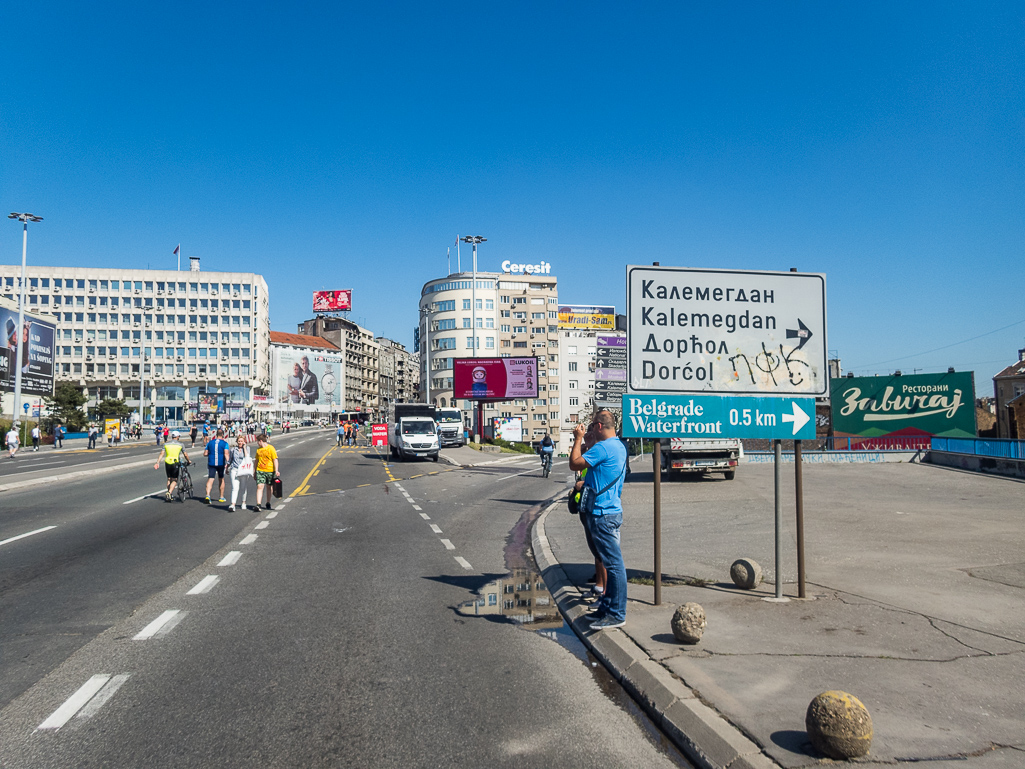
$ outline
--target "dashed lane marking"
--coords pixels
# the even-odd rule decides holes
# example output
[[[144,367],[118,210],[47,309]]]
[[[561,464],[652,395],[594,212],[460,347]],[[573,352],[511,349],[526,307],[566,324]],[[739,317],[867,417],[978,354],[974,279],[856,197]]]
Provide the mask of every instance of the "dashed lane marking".
[[[436,534],[440,534],[442,533],[442,529],[438,526],[435,524],[431,524],[430,527],[432,531]]]
[[[412,506],[414,510],[421,511],[422,509],[419,505],[413,504]]]
[[[269,526],[269,522],[265,520],[260,522],[254,527],[254,528],[258,530],[267,528]]]
[[[441,541],[445,547],[449,550],[454,550],[455,546],[450,540],[446,539],[441,539]]]
[[[217,565],[222,567],[234,565],[240,560],[242,553],[239,551],[230,551]]]
[[[166,493],[166,487],[156,491],[128,500],[121,504],[126,505],[134,503],[150,497],[159,497]]]
[[[473,568],[471,564],[465,559],[456,555],[455,561],[466,570],[472,570]]]
[[[90,716],[95,713],[114,693],[128,679],[130,674],[124,674],[113,676],[109,674],[99,674],[93,676],[40,725],[36,730],[58,730],[72,718],[95,700],[97,701],[87,714]]]
[[[265,518],[268,519],[272,519],[278,515],[278,511],[272,511],[266,515]]]
[[[133,637],[133,640],[145,640],[150,639],[158,635],[165,635],[184,618],[184,613],[180,610],[167,610],[150,623],[141,631]]]
[[[30,532],[12,537],[2,541],[0,541],[0,546],[45,532],[56,528],[56,525],[51,525]]]
[[[426,520],[430,520],[430,517],[425,513],[421,512],[420,514],[423,519]]]
[[[254,542],[258,539],[258,535],[254,534],[250,534],[241,540],[239,544],[242,545],[252,544]]]
[[[216,575],[207,575],[190,590],[185,595],[197,595],[209,592],[219,581],[219,577]]]

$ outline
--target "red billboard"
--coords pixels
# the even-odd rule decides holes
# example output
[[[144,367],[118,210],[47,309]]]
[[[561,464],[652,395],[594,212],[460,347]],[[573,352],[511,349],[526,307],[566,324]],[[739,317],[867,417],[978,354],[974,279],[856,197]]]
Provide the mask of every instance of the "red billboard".
[[[453,363],[454,367],[454,397],[458,399],[481,400],[502,400],[532,398],[538,397],[538,358],[532,357],[483,358],[454,359]]]
[[[372,425],[372,431],[371,436],[372,438],[371,445],[383,447],[388,445],[388,425],[378,423]]]
[[[351,289],[346,290],[324,291],[317,291],[313,292],[313,312],[319,312],[346,311],[351,311]]]

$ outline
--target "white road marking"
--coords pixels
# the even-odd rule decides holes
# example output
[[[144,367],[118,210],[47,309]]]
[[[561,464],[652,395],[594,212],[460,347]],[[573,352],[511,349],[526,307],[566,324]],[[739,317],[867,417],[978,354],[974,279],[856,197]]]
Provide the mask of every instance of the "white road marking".
[[[532,468],[523,472],[514,474],[508,476],[493,480],[492,483],[502,482],[510,479],[528,474],[531,474],[536,472],[540,473],[540,467],[532,467]]]
[[[430,517],[425,513],[421,512],[420,514],[423,520],[430,520]]]
[[[267,519],[271,519],[275,518],[278,514],[278,511],[272,511],[266,515],[265,518]]]
[[[181,618],[178,616],[181,614],[180,610],[168,610],[155,619],[134,637],[133,640],[146,640],[152,638],[168,624],[177,617],[178,619],[171,627],[167,627],[165,632],[173,628]]]
[[[123,502],[123,506],[137,502],[147,498],[160,496],[166,493],[166,487],[159,490]]]
[[[0,546],[44,532],[56,528],[55,524],[43,528],[7,539],[0,542]]]
[[[106,674],[100,674],[92,677],[81,687],[37,728],[38,730],[49,729],[58,729],[65,725],[92,697],[98,693],[112,677]]]
[[[198,583],[192,589],[188,591],[186,595],[196,595],[208,592],[216,585],[219,580],[219,577],[215,575],[207,575]]]
[[[218,564],[218,566],[228,566],[235,565],[241,557],[242,553],[239,551],[230,551]]]
[[[430,526],[433,532],[437,534],[441,534],[442,532],[441,528],[439,527],[435,524],[431,524]]]
[[[468,570],[472,570],[473,568],[471,564],[463,558],[459,556],[455,557],[456,562],[460,564],[464,569]]]
[[[254,534],[250,534],[241,540],[239,544],[244,545],[251,544],[257,540],[258,535]]]
[[[418,505],[414,504],[412,506],[414,510],[421,511],[422,509],[423,508]]]
[[[265,520],[260,522],[254,527],[257,530],[266,528],[269,526],[269,522]]]
[[[448,550],[454,550],[455,546],[450,540],[446,539],[442,539],[440,540]]]
[[[111,678],[103,687],[98,694],[91,699],[82,709],[78,714],[78,718],[85,719],[90,718],[96,714],[99,710],[129,678],[131,674],[119,674]]]

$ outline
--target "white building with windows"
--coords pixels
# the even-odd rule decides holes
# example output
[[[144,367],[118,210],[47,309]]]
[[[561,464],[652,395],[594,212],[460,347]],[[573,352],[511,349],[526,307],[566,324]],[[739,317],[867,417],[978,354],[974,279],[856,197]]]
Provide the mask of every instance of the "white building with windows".
[[[29,266],[27,270],[26,310],[55,318],[57,328],[55,382],[72,381],[88,395],[87,408],[106,398],[121,398],[136,409],[144,387],[145,418],[160,421],[183,421],[192,417],[200,390],[226,393],[227,418],[243,418],[253,393],[266,394],[270,381],[269,334],[269,296],[266,282],[260,274],[233,272],[200,272],[197,257],[188,271]],[[0,295],[18,302],[20,265],[0,265]]]
[[[471,432],[476,430],[473,401],[453,398],[453,360],[457,358],[483,357],[538,356],[539,372],[538,398],[485,404],[485,425],[492,417],[522,417],[525,439],[536,444],[548,430],[558,440],[561,376],[557,317],[558,303],[556,276],[484,272],[477,272],[475,287],[473,273],[461,272],[428,282],[423,286],[419,307],[420,314],[415,347],[421,354],[421,391],[436,407],[459,407],[464,412],[464,423]]]
[[[589,420],[595,409],[594,397],[595,391],[595,372],[597,356],[597,338],[599,334],[606,336],[612,335],[625,336],[625,332],[587,329],[560,329],[560,348],[563,364],[563,395],[560,416],[560,431],[563,437],[561,445],[572,445],[572,432],[577,422]]]

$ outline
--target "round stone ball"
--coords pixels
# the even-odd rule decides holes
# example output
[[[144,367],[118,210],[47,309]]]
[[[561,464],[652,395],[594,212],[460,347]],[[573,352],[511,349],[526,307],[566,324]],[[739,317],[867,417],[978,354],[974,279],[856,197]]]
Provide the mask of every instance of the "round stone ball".
[[[806,729],[813,747],[830,758],[841,760],[860,757],[868,754],[873,734],[872,718],[863,703],[851,694],[841,691],[827,691],[812,699],[806,714]]]
[[[758,586],[762,581],[762,570],[759,564],[752,559],[742,558],[737,560],[731,565],[730,576],[737,587],[750,590]]]
[[[687,644],[695,644],[699,642],[707,625],[705,610],[697,603],[689,602],[676,609],[671,622],[673,634],[678,641]]]

